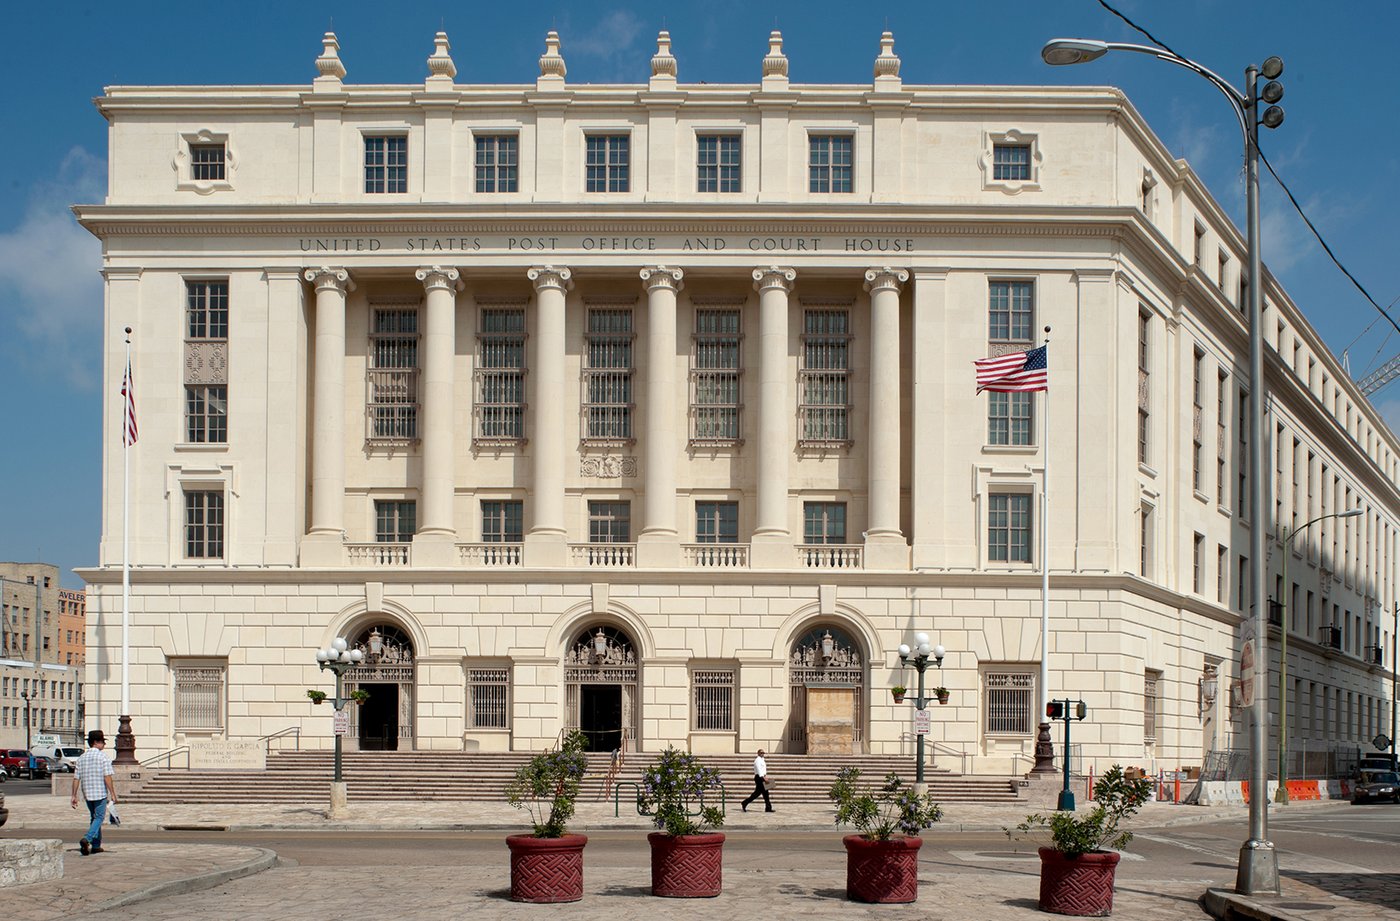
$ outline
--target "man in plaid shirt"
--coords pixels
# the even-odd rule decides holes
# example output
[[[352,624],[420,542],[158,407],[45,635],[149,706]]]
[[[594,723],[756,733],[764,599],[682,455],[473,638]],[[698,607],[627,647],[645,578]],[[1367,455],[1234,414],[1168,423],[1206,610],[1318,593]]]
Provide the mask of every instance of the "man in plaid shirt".
[[[71,806],[76,809],[80,790],[90,811],[91,823],[87,833],[79,842],[81,855],[86,856],[90,853],[102,853],[101,834],[109,800],[115,805],[117,799],[114,784],[112,763],[105,755],[105,736],[101,730],[93,730],[88,733],[88,749],[76,762],[72,787]]]

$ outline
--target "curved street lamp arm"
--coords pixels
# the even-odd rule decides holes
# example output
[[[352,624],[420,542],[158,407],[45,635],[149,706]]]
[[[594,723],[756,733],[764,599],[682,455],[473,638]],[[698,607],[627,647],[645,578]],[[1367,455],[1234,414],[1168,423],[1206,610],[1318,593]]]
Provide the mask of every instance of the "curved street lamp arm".
[[[1182,57],[1158,47],[1129,43],[1106,42],[1107,50],[1117,50],[1148,54],[1160,60],[1181,66],[1205,78],[1219,89],[1229,100],[1240,124],[1241,129],[1247,140],[1249,134],[1248,127],[1247,98],[1222,77],[1204,66],[1190,59]]]

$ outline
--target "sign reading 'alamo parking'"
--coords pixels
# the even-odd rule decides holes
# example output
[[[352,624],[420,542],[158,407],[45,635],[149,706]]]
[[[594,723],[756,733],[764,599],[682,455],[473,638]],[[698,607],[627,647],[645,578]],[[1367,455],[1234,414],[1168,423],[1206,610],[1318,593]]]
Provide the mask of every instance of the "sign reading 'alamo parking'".
[[[565,252],[637,254],[656,253],[844,254],[912,253],[917,251],[916,238],[884,236],[762,235],[692,236],[674,234],[540,235],[493,235],[302,237],[298,241],[302,253],[467,253],[544,254]]]

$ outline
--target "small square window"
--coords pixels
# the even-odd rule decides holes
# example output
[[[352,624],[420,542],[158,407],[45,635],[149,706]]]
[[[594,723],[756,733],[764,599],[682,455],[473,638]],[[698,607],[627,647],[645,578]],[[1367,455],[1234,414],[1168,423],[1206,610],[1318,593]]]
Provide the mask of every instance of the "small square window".
[[[983,173],[983,189],[991,191],[998,191],[1008,194],[1017,194],[1026,190],[1038,190],[1041,159],[1038,136],[1012,129],[1002,132],[990,132],[983,135],[984,148],[978,161]]]
[[[179,134],[177,149],[172,164],[176,174],[176,189],[207,195],[218,191],[231,189],[237,164],[237,159],[228,134],[200,130],[195,132]]]
[[[482,542],[501,543],[519,543],[523,541],[523,502],[519,500],[483,500],[481,504],[482,520]]]
[[[803,543],[807,545],[846,544],[846,504],[842,502],[805,502],[804,507],[804,524]]]
[[[1027,181],[1031,180],[1030,144],[995,144],[993,148],[993,179],[999,181]]]
[[[630,503],[626,501],[590,501],[588,505],[589,513],[589,543],[629,543],[631,539],[630,524]]]
[[[737,502],[696,502],[696,543],[736,543],[738,534]]]
[[[196,181],[223,181],[225,177],[225,145],[221,143],[190,144],[190,156],[191,178]]]
[[[375,500],[376,522],[376,543],[405,543],[411,541],[416,531],[416,503],[411,500]]]

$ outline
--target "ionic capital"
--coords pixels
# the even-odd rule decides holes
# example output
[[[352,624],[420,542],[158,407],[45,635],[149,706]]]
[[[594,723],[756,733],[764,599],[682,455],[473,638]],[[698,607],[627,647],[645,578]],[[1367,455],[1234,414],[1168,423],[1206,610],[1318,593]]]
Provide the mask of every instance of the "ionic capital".
[[[305,280],[314,284],[317,291],[334,290],[338,291],[343,295],[348,292],[355,290],[355,283],[351,279],[348,271],[342,268],[320,267],[304,269],[303,276]]]
[[[423,283],[426,291],[431,291],[435,289],[443,289],[453,292],[459,291],[464,287],[460,277],[460,272],[455,268],[436,266],[418,268],[415,272],[416,279]]]
[[[883,288],[888,288],[898,292],[899,288],[909,279],[909,272],[905,270],[886,266],[887,267],[872,267],[864,272],[864,290],[871,292]]]
[[[791,267],[768,266],[754,269],[752,273],[754,280],[754,288],[761,292],[767,289],[780,288],[786,293],[791,293],[797,272]]]
[[[679,292],[683,287],[682,280],[684,276],[684,271],[678,268],[658,265],[645,267],[640,270],[640,276],[645,288],[649,291],[659,289],[669,289]]]
[[[572,273],[569,268],[547,265],[530,267],[527,272],[527,277],[534,285],[537,292],[549,288],[556,288],[562,291],[567,291],[573,289]]]

